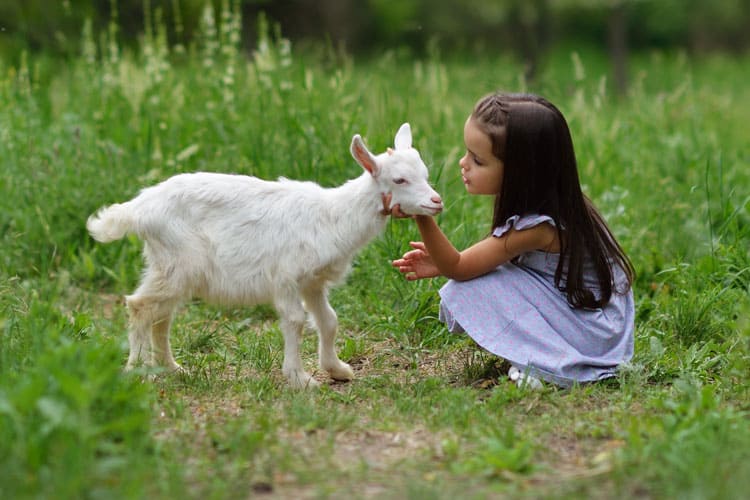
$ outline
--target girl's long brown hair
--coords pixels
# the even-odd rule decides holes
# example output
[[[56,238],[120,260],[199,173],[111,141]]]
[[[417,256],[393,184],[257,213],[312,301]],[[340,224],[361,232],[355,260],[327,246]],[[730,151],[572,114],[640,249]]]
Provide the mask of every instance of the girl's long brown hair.
[[[493,218],[493,228],[504,224],[513,215],[536,214],[548,215],[554,220],[560,243],[560,257],[555,276],[555,285],[566,294],[568,302],[576,308],[597,308],[607,304],[613,293],[626,293],[632,284],[634,277],[633,266],[593,204],[581,191],[572,139],[566,120],[558,109],[544,98],[531,94],[505,94],[497,93],[481,98],[471,116],[492,140],[494,155],[504,163],[503,181],[500,193],[496,196]],[[584,281],[584,263],[590,258],[597,273],[600,294],[598,298],[592,290],[586,288]],[[627,286],[620,290],[615,289],[615,266],[620,267],[627,277]]]

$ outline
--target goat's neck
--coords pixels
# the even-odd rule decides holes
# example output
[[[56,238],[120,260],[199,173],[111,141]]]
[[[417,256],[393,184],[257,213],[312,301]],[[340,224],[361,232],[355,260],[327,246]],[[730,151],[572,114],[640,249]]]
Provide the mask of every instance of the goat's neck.
[[[377,183],[368,172],[364,172],[360,177],[353,179],[338,187],[331,189],[331,208],[334,219],[341,223],[346,223],[352,246],[356,248],[365,244],[382,230],[388,217],[382,214],[382,194]]]

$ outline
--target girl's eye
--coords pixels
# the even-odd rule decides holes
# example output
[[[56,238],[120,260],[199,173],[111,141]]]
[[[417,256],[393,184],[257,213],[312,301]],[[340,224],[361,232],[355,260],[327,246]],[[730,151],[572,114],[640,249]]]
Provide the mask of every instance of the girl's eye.
[[[482,166],[483,164],[475,155],[473,158],[474,163],[479,166]]]
[[[397,178],[392,181],[396,184],[403,184],[407,182],[406,179],[402,178]]]

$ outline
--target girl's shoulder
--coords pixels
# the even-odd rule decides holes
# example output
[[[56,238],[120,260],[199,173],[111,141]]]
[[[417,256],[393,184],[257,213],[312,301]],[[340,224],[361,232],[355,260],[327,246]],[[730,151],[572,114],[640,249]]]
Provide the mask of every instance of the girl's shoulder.
[[[493,229],[492,235],[496,237],[501,237],[511,230],[511,229],[520,230],[528,229],[545,223],[549,224],[553,227],[556,227],[554,220],[549,215],[531,214],[527,214],[525,215],[514,215],[508,218],[504,224]]]

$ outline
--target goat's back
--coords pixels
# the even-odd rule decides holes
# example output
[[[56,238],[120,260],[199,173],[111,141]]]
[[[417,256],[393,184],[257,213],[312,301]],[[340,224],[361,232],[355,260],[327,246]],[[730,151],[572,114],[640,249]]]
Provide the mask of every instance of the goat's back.
[[[129,213],[132,226],[130,230],[146,242],[145,253],[150,265],[178,276],[182,285],[193,289],[190,295],[199,295],[227,302],[266,302],[278,287],[297,286],[304,281],[337,280],[344,274],[355,252],[382,228],[374,218],[365,235],[351,235],[363,230],[354,226],[350,211],[358,207],[342,210],[341,188],[326,189],[314,183],[288,180],[266,181],[254,177],[212,173],[179,174],[155,186],[144,189],[136,198],[123,204],[112,206]]]

